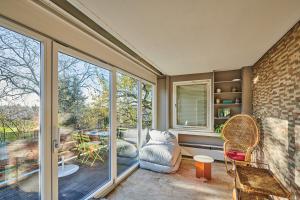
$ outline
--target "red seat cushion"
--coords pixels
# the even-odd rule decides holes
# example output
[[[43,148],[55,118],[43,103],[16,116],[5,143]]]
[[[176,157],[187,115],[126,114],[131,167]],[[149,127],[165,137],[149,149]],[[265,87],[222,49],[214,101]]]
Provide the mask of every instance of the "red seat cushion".
[[[233,160],[241,161],[245,161],[245,156],[246,156],[244,152],[236,151],[237,150],[232,150],[227,152],[226,151],[226,156]]]

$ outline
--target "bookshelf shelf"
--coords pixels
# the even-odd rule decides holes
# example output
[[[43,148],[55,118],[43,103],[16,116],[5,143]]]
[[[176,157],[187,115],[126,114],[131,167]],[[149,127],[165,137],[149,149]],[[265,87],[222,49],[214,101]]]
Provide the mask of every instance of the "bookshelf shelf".
[[[241,106],[241,103],[233,103],[231,104],[214,104],[214,106]]]
[[[214,95],[218,95],[227,94],[242,94],[242,92],[224,92],[216,93],[215,91]]]
[[[215,81],[214,84],[218,84],[227,83],[239,83],[242,81],[240,80],[235,80],[237,81],[231,80],[233,81]]]
[[[231,117],[216,117],[213,119],[218,120],[226,120],[230,118]]]

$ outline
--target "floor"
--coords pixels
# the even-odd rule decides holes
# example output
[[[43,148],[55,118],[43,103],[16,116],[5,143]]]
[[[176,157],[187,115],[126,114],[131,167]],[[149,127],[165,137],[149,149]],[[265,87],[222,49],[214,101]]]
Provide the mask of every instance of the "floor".
[[[81,199],[91,192],[95,188],[97,188],[102,185],[106,183],[109,179],[109,167],[107,162],[103,164],[95,164],[94,167],[86,166],[80,163],[72,163],[80,165],[79,171],[71,175],[65,177],[59,178],[59,200],[76,200]],[[32,176],[19,183],[18,186],[12,187],[6,187],[0,188],[0,200],[38,200],[39,196],[38,189],[39,191],[38,178],[39,178],[37,174]],[[130,165],[118,164],[118,174],[120,174],[130,167]],[[131,162],[127,164],[132,164]]]
[[[232,199],[232,195],[233,179],[225,173],[225,163],[217,162],[213,163],[212,168],[212,180],[208,182],[204,182],[204,181],[195,177],[195,170],[193,164],[193,160],[189,159],[183,159],[180,168],[176,174],[161,174],[146,170],[139,169],[132,174],[104,199],[111,200],[151,200],[155,199],[160,200],[220,200]]]

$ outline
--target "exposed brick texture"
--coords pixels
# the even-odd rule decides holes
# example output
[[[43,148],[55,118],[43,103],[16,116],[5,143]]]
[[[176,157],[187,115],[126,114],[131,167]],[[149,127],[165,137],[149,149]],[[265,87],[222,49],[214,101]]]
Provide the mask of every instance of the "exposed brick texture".
[[[265,162],[269,163],[271,169],[280,179],[294,194],[294,199],[300,199],[300,20],[291,30],[268,51],[253,67],[254,78],[253,83],[253,113],[260,123],[262,136],[261,141],[261,151],[258,153]]]

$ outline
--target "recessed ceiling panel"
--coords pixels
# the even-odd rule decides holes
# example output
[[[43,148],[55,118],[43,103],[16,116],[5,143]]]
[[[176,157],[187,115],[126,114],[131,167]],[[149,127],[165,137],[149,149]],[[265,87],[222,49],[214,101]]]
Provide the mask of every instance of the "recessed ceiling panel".
[[[224,1],[214,0],[137,0],[73,0],[68,2],[70,2],[96,22],[126,44],[133,50],[155,66],[161,71],[168,75],[174,75],[207,72],[214,70],[224,70],[235,69],[245,66],[252,65],[294,25],[300,18],[300,0],[228,0]]]

